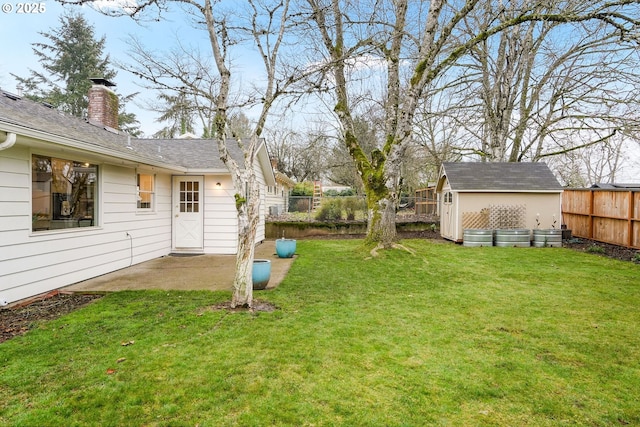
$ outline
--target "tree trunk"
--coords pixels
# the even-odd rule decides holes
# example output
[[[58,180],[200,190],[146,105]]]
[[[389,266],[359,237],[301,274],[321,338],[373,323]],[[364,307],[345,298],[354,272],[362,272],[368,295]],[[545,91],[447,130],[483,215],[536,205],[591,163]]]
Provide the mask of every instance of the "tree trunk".
[[[370,243],[376,243],[388,249],[394,243],[397,238],[396,226],[395,215],[396,217],[395,202],[389,197],[383,197],[376,200],[374,195],[367,193],[367,197],[369,208],[369,218],[366,241]]]
[[[253,285],[252,274],[255,246],[255,241],[256,231],[259,219],[259,192],[255,188],[246,202],[238,201],[237,197],[236,207],[238,208],[238,245],[236,261],[236,269],[233,286],[233,291],[231,307],[252,307],[253,303]],[[253,178],[251,186],[256,187],[255,182]]]
[[[376,243],[385,248],[391,247],[397,239],[396,224],[396,209],[399,201],[398,186],[400,179],[400,168],[403,157],[403,149],[401,144],[395,144],[390,147],[388,156],[384,159],[381,152],[374,152],[369,167],[364,179],[367,198],[369,217],[366,240],[370,243]]]

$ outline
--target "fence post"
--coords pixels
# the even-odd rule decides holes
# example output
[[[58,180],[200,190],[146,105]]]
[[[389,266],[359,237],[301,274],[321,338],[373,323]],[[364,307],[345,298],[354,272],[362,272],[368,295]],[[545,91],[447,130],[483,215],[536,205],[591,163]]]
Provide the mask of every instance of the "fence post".
[[[634,198],[633,193],[634,192],[630,191],[627,193],[629,198],[628,205],[628,241],[627,243],[628,247],[632,247],[633,243],[633,224],[634,202]]]
[[[593,225],[594,203],[594,191],[592,190],[591,189],[589,197],[588,222],[588,239],[592,239],[594,234],[593,231]]]

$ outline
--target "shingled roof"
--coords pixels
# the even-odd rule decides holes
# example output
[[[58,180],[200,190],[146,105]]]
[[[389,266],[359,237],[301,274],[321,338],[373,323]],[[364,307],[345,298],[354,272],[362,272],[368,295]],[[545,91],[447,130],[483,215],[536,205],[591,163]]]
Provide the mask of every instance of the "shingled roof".
[[[131,138],[125,133],[61,112],[50,106],[2,91],[0,91],[0,126],[17,128],[22,131],[17,133],[46,141],[54,140],[58,143],[71,145],[75,147],[136,162],[169,168],[220,171],[228,170],[219,157],[217,142],[211,139],[141,139]],[[234,140],[227,144],[231,157],[241,165],[243,164],[243,153]]]
[[[632,191],[636,191],[640,190],[640,183],[595,183],[589,188],[594,189],[615,190]]]
[[[485,163],[477,162],[462,162],[454,163],[443,163],[441,175],[445,175],[453,191],[528,191],[562,191],[562,187],[547,165],[541,162],[536,163],[512,162]]]

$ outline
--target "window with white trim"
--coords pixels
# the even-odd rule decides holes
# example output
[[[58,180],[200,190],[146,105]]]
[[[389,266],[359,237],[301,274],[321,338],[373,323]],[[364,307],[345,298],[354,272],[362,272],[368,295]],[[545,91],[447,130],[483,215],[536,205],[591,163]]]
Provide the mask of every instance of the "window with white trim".
[[[142,173],[137,173],[137,186],[136,190],[137,202],[137,208],[140,210],[149,211],[153,211],[155,207],[155,175]]]
[[[38,155],[33,154],[32,159],[32,231],[39,231],[85,227],[90,227],[96,225],[97,210],[98,172],[98,166],[85,162]]]

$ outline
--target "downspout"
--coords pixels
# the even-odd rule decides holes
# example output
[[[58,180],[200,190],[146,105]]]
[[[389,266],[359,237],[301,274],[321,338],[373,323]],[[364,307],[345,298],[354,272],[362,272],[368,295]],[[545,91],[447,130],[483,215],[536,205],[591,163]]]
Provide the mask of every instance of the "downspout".
[[[6,132],[6,136],[4,141],[0,144],[0,151],[10,148],[15,144],[16,139],[16,135],[17,134],[13,133]]]

